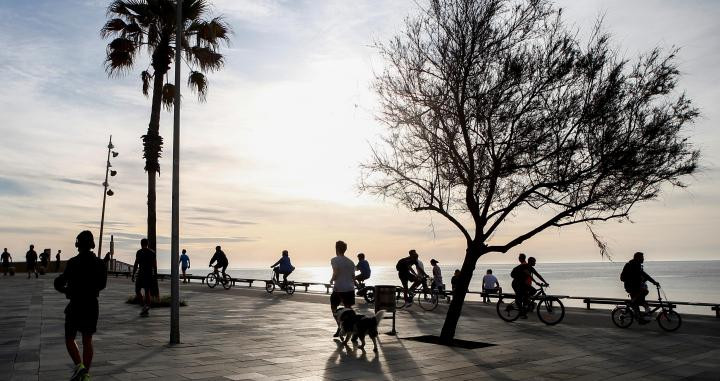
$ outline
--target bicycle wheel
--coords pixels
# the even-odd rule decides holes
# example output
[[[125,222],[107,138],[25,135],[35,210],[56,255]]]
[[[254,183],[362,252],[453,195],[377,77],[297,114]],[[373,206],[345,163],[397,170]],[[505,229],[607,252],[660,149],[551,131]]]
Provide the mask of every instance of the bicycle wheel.
[[[660,327],[667,332],[671,332],[675,331],[680,328],[682,323],[682,319],[679,314],[672,310],[664,310],[657,315],[657,321]]]
[[[206,277],[206,284],[211,288],[215,288],[218,282],[218,280],[215,274],[213,273],[209,273]]]
[[[293,282],[288,282],[286,286],[285,285],[285,290],[288,295],[290,295],[294,294],[295,290],[295,286]]]
[[[559,323],[564,317],[565,311],[563,303],[557,298],[552,296],[548,296],[538,301],[536,308],[536,312],[539,319],[540,320],[547,325],[554,325]]]
[[[226,290],[230,290],[228,289],[232,288],[232,281],[231,277],[227,274],[226,273],[223,279],[223,288]]]
[[[503,320],[508,322],[512,322],[518,319],[520,315],[520,310],[517,306],[514,300],[510,303],[506,303],[503,299],[499,299],[496,306],[497,313],[499,317]]]
[[[266,286],[265,288],[268,293],[272,293],[274,291],[275,287],[275,286],[274,282],[270,281],[266,281]]]
[[[634,319],[634,314],[631,308],[624,306],[618,306],[613,310],[611,314],[613,323],[620,328],[628,328],[633,323]]]
[[[400,309],[405,307],[406,306],[406,302],[404,298],[404,294],[402,290],[403,289],[401,289],[396,292],[396,308]]]
[[[373,288],[369,288],[364,295],[364,300],[365,298],[366,302],[371,304],[374,303],[374,290]]]
[[[423,310],[430,311],[434,310],[438,305],[438,297],[437,292],[433,290],[428,293],[423,293],[425,292],[418,293],[418,303]]]

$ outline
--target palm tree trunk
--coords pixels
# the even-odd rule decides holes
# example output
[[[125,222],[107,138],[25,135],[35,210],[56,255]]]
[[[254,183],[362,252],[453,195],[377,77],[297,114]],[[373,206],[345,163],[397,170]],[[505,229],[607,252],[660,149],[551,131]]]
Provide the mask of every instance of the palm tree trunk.
[[[160,171],[159,160],[162,143],[162,139],[159,134],[160,117],[161,109],[163,83],[164,73],[155,71],[154,77],[151,116],[147,133],[143,138],[144,148],[144,153],[146,164],[145,168],[148,175],[148,184],[147,205],[148,209],[147,220],[147,238],[149,242],[149,247],[156,252],[156,177]]]
[[[451,342],[454,338],[456,331],[457,324],[461,315],[463,305],[476,264],[479,258],[483,254],[480,248],[473,245],[466,250],[466,255],[461,270],[458,283],[454,292],[452,300],[448,310],[444,324],[442,328],[440,337],[443,342]]]

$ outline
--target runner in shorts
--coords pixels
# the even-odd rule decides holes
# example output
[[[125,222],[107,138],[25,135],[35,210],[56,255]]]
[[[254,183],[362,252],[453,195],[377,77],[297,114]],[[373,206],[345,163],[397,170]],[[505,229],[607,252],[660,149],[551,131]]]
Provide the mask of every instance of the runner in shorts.
[[[26,264],[28,277],[28,280],[31,276],[31,272],[34,273],[36,278],[38,278],[37,265],[38,256],[34,249],[34,245],[30,245],[29,249],[26,254]]]
[[[331,263],[333,274],[330,283],[334,284],[332,293],[330,298],[331,310],[334,320],[337,307],[341,304],[346,308],[351,308],[355,304],[354,283],[355,265],[353,261],[344,255],[347,249],[347,244],[342,241],[337,241],[335,247],[336,253],[336,257],[332,258]],[[340,332],[340,327],[338,327],[334,337],[338,337]]]
[[[70,380],[89,380],[89,371],[94,354],[92,337],[96,330],[99,313],[98,300],[99,292],[105,288],[107,280],[107,272],[103,262],[91,251],[95,247],[93,235],[90,231],[83,231],[77,236],[75,245],[78,249],[78,255],[68,260],[64,272],[54,280],[55,289],[65,294],[69,302],[65,309],[65,341],[67,350],[75,366]],[[81,356],[75,339],[78,331],[82,334],[83,351]]]

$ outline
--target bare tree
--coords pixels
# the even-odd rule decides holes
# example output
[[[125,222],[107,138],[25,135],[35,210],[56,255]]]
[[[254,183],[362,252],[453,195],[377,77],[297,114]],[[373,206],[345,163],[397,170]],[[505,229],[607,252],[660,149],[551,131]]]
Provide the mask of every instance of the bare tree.
[[[486,253],[508,251],[547,228],[627,218],[634,204],[658,197],[664,184],[684,186],[680,178],[696,171],[699,154],[684,136],[684,130],[699,114],[687,96],[675,90],[678,74],[673,54],[655,48],[632,63],[612,48],[599,23],[585,42],[562,22],[561,11],[545,0],[430,0],[428,7],[406,21],[404,31],[386,43],[376,44],[387,65],[374,84],[383,106],[379,118],[388,128],[383,144],[373,147],[373,157],[364,165],[360,190],[396,201],[414,211],[433,211],[445,217],[464,235],[467,245],[459,282],[441,333],[442,340],[454,339],[456,327],[477,260]],[[497,242],[493,235],[518,212],[531,211],[543,218],[543,222],[509,241]]]

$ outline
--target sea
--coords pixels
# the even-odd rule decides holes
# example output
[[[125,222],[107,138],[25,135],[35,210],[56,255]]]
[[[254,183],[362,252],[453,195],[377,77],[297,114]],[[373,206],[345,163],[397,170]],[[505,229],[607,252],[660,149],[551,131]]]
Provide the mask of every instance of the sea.
[[[583,297],[587,296],[621,298],[627,297],[619,277],[625,261],[583,263],[538,263],[535,268],[551,286],[545,291],[549,294]],[[645,261],[644,266],[645,271],[662,285],[663,298],[673,301],[720,303],[720,261]],[[470,291],[481,291],[482,278],[487,269],[491,269],[505,291],[512,292],[510,272],[515,264],[486,264],[478,263],[470,285]],[[288,279],[302,282],[328,283],[332,273],[330,266],[323,267],[298,267]],[[400,285],[394,266],[372,266],[372,274],[366,285]],[[227,270],[231,276],[240,278],[269,279],[271,275],[270,267],[262,269],[254,268],[232,268]],[[460,265],[440,264],[444,282],[450,290],[450,280],[455,269],[459,269]],[[714,314],[710,307],[678,306],[680,312],[708,315]],[[563,302],[569,306],[584,307],[582,300],[567,300]],[[648,301],[658,297],[655,289],[650,285],[651,292]],[[479,295],[468,295],[468,300],[480,300]],[[316,291],[325,291],[325,287],[310,287]],[[612,306],[597,305],[592,308],[612,308]],[[425,263],[426,271],[431,272],[430,263]]]

